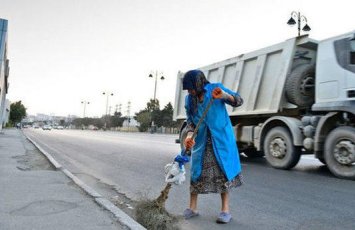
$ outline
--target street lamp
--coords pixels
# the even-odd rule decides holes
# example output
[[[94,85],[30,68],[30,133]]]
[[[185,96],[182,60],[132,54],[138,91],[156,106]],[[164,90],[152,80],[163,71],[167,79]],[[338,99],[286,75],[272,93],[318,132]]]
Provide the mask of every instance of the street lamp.
[[[164,80],[165,79],[163,75],[161,74],[163,73],[158,73],[158,71],[155,71],[155,74],[154,71],[152,75],[152,73],[150,74],[149,75],[150,79],[151,78],[155,77],[155,81],[154,94],[154,103],[156,100],[156,96],[157,82],[158,76],[160,76],[160,80]],[[154,73],[154,77],[153,75]]]
[[[91,103],[87,101],[80,101],[82,102],[80,103],[84,105],[83,118],[85,118],[86,106],[87,105],[89,105]]]
[[[108,106],[109,96],[113,96],[114,95],[113,93],[103,92],[102,95],[106,95],[107,96],[106,99],[106,105],[105,118],[104,129],[106,129],[107,125],[107,120],[108,110]]]
[[[130,117],[131,103],[132,102],[128,101],[127,106],[127,116],[128,120],[127,118],[128,124],[128,132],[130,132],[130,122],[131,118]]]
[[[155,72],[153,71],[150,75],[149,73],[149,78],[153,78],[154,77],[155,79],[154,95],[154,107],[156,104],[156,98],[157,82],[158,76],[160,76],[160,80],[164,80],[165,79],[161,72],[159,74],[157,70]],[[155,131],[153,130],[155,126],[154,121],[152,118],[151,125],[151,131],[152,133]],[[154,76],[153,75],[154,73]]]
[[[307,22],[307,18],[303,15],[300,14],[300,12],[293,11],[292,13],[291,11],[291,16],[287,23],[288,25],[292,26],[296,24],[297,23],[298,29],[298,36],[300,36],[301,24],[301,22],[304,22],[305,24],[302,30],[306,32],[310,31],[312,29],[308,26]],[[297,21],[296,23],[295,18]]]

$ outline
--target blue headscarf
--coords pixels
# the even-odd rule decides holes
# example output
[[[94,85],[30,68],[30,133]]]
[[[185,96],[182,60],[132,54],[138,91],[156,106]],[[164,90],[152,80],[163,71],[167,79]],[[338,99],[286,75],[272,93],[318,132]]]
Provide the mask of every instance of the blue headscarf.
[[[203,72],[199,70],[191,70],[187,72],[186,72],[183,78],[183,90],[195,90],[197,95],[195,96],[189,95],[189,104],[190,110],[189,112],[193,115],[197,112],[197,108],[198,96],[202,94],[204,92],[204,88],[206,84],[209,84],[209,82],[206,78]]]

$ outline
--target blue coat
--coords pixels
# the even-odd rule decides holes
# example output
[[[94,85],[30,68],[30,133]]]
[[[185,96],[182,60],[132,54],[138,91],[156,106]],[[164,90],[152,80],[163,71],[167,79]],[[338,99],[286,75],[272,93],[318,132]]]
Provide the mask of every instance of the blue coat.
[[[196,182],[201,175],[203,162],[203,158],[206,146],[207,136],[207,128],[210,130],[211,134],[213,148],[217,162],[229,182],[231,180],[241,172],[241,167],[238,150],[234,133],[225,105],[226,103],[224,99],[215,99],[199,129],[195,140],[195,144],[191,152],[191,181]],[[203,102],[198,104],[197,112],[194,115],[190,113],[189,102],[189,95],[186,96],[185,101],[185,106],[188,124],[192,122],[196,126],[198,122],[209,102],[212,96],[212,92],[214,88],[219,87],[227,93],[233,96],[238,96],[240,95],[226,88],[220,83],[211,83],[204,86],[205,92]]]

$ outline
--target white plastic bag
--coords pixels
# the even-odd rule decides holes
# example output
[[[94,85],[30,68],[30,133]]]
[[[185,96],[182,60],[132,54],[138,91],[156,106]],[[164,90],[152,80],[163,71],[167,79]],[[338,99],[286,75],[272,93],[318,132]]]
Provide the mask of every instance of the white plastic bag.
[[[179,163],[177,162],[172,162],[174,163],[170,163],[165,166],[165,182],[168,183],[173,183],[177,185],[179,185],[183,183],[186,179],[185,174],[185,169],[183,165],[181,169],[179,167]]]

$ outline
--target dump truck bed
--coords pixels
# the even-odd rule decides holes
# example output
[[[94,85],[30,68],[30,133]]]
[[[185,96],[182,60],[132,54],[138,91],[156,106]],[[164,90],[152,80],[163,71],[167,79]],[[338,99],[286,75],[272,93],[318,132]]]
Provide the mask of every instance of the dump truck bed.
[[[203,67],[198,69],[204,72],[205,76],[211,83],[220,82],[226,87],[239,93],[244,100],[244,104],[237,108],[227,107],[230,116],[256,115],[259,114],[272,114],[277,112],[286,108],[298,108],[295,105],[288,103],[285,98],[284,87],[287,77],[291,69],[296,51],[298,52],[305,50],[316,50],[317,42],[305,36],[294,38],[285,41],[250,53],[244,54]],[[178,72],[175,100],[174,120],[185,119],[185,114],[184,103],[187,92],[182,90],[182,80],[184,73]],[[313,54],[315,60],[315,51]]]

